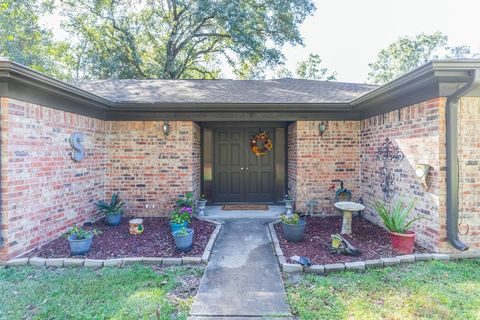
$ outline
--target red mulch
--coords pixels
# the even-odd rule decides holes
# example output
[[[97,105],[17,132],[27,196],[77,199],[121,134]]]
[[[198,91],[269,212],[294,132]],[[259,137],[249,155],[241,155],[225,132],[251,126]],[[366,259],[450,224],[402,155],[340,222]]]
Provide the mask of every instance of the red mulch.
[[[99,220],[93,224],[93,228],[101,231],[101,234],[96,235],[93,242],[91,250],[85,257],[92,259],[106,259],[126,257],[171,257],[194,256],[201,256],[208,241],[215,227],[213,223],[196,219],[192,219],[189,227],[194,229],[194,240],[192,249],[188,253],[183,253],[175,250],[174,240],[171,234],[168,218],[157,218],[155,217],[143,218],[144,231],[141,235],[133,236],[129,234],[129,218],[124,217],[122,221],[121,225],[113,227],[107,225],[104,219]],[[68,240],[63,236],[27,254],[29,257],[58,258],[70,257],[70,252]]]
[[[304,256],[310,259],[313,264],[322,264],[342,262],[360,261],[370,259],[375,259],[395,256],[400,255],[392,250],[390,244],[390,237],[386,230],[360,217],[354,217],[352,225],[352,235],[341,235],[351,244],[361,250],[362,254],[356,257],[347,256],[342,254],[330,253],[328,250],[331,244],[330,235],[341,232],[342,217],[336,216],[328,217],[306,217],[307,223],[303,241],[298,243],[287,242],[284,238],[281,223],[275,224],[275,229],[282,249],[287,260],[293,256]],[[417,246],[415,252],[429,252],[424,248]]]

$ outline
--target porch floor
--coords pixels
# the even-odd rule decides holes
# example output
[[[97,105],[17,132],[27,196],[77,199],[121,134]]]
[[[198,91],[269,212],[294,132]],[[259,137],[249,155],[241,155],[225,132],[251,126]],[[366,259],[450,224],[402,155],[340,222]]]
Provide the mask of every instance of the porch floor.
[[[207,207],[205,211],[206,215],[205,218],[210,219],[222,220],[235,219],[253,219],[257,218],[264,219],[278,219],[281,213],[285,213],[285,206],[281,205],[268,205],[269,209],[267,210],[222,210],[223,205],[212,205]]]

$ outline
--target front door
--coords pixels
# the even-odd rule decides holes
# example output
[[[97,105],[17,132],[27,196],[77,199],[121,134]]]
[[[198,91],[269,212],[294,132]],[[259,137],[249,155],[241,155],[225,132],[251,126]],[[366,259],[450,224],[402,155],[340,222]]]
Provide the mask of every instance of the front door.
[[[233,128],[216,128],[214,140],[215,142],[214,155],[215,159],[214,164],[214,202],[274,202],[274,154],[273,150],[262,156],[258,157],[250,151],[250,138],[258,132],[258,129]],[[271,139],[275,149],[275,142],[272,137],[273,129],[269,129],[261,128],[265,130]]]

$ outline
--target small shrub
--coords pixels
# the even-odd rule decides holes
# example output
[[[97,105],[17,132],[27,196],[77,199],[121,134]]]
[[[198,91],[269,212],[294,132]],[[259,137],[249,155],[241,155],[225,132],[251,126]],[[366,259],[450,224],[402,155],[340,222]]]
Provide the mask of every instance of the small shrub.
[[[179,208],[185,207],[194,208],[194,204],[193,193],[189,192],[188,191],[185,195],[178,198],[175,203],[177,207],[181,207]]]
[[[183,226],[180,230],[175,233],[176,236],[187,236],[189,233],[189,231],[184,227]]]
[[[299,214],[295,213],[291,215],[288,215],[284,214],[280,216],[281,221],[286,224],[292,224],[294,225],[299,224],[300,220]]]
[[[74,225],[66,234],[67,237],[74,235],[75,240],[83,240],[88,239],[100,233],[98,231],[94,229],[88,230],[86,230],[76,225]]]
[[[421,219],[425,219],[425,217],[417,217],[409,220],[407,219],[411,212],[414,208],[417,201],[418,200],[414,200],[407,205],[405,205],[403,201],[398,201],[391,209],[381,201],[377,200],[373,202],[373,206],[378,214],[381,218],[386,228],[390,231],[396,233],[404,234],[412,224],[416,221]]]
[[[176,208],[172,213],[170,219],[173,223],[180,224],[184,223],[185,222],[190,222],[193,211],[194,210],[190,207],[179,207],[181,208]]]
[[[105,215],[112,215],[123,214],[123,210],[124,202],[120,200],[119,194],[117,193],[112,194],[112,195],[110,203],[108,203],[102,200],[95,203],[96,206],[99,213]]]

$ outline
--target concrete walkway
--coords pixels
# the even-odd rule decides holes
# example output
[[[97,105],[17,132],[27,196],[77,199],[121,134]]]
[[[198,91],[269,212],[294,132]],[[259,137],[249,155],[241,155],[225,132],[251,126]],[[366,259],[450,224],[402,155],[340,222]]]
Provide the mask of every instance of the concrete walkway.
[[[286,302],[286,296],[283,282],[276,257],[274,256],[266,224],[272,220],[256,219],[225,220],[221,233],[218,238],[195,300],[192,307],[189,319],[222,319],[249,317],[249,319],[268,317],[287,317],[291,316],[289,308]]]

